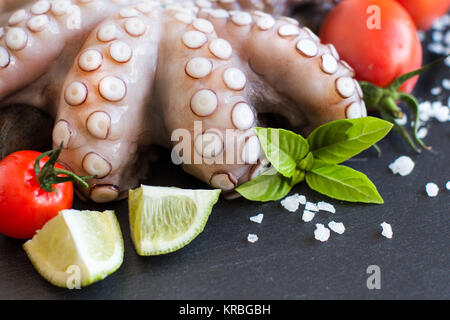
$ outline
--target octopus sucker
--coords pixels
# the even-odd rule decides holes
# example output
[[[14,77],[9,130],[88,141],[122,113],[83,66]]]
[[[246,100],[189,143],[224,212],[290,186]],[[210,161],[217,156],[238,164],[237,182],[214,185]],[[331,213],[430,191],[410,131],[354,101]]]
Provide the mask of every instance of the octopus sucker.
[[[0,107],[18,103],[30,103],[52,115],[55,120],[52,136],[54,146],[63,146],[59,162],[79,175],[95,177],[88,180],[89,189],[80,191],[83,196],[97,202],[108,202],[125,197],[128,189],[138,186],[140,171],[150,165],[139,160],[138,150],[153,145],[177,149],[182,141],[186,150],[178,155],[184,170],[213,187],[222,189],[227,198],[234,198],[234,188],[266,171],[270,165],[264,155],[258,138],[253,128],[263,123],[260,114],[276,114],[285,118],[296,131],[305,135],[319,125],[337,119],[362,117],[366,115],[361,89],[354,78],[354,70],[339,55],[334,46],[322,44],[315,34],[296,20],[284,15],[290,3],[240,0],[198,1],[40,0],[18,5],[3,21],[0,31]]]

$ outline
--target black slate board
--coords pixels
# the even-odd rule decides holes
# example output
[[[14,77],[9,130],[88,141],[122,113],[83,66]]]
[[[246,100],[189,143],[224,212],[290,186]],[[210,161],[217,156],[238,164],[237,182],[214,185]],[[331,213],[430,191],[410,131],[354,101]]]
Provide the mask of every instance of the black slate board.
[[[171,254],[154,257],[138,257],[130,240],[126,201],[107,205],[94,205],[77,201],[73,207],[81,209],[115,209],[121,225],[125,243],[125,259],[120,269],[105,280],[80,290],[67,290],[53,287],[37,274],[21,247],[23,241],[13,240],[0,235],[0,299],[350,299],[450,299],[449,254],[450,227],[449,220],[449,192],[445,188],[446,181],[450,180],[449,157],[449,143],[450,133],[448,123],[439,123],[434,120],[429,123],[429,134],[425,140],[434,150],[415,155],[395,133],[379,144],[383,151],[382,158],[377,158],[373,150],[366,151],[348,165],[367,174],[378,187],[385,200],[385,205],[356,205],[328,199],[300,184],[292,191],[306,195],[307,199],[314,202],[324,200],[333,203],[338,211],[334,214],[318,213],[312,223],[302,223],[300,213],[290,213],[283,209],[279,202],[260,204],[240,199],[232,201],[219,200],[204,230],[189,246]],[[166,154],[164,159],[155,164],[148,185],[171,185],[190,188],[205,188],[203,184],[186,174],[180,168],[168,165],[170,161]],[[426,73],[421,79],[415,93],[420,100],[433,99],[447,103],[448,91],[437,98],[430,95],[430,89],[440,84],[441,78],[450,77],[449,68],[443,65]],[[342,235],[332,234],[327,244],[316,241],[313,235],[316,223],[327,223],[332,220],[342,221],[348,230]],[[417,165],[411,175],[404,177],[394,176],[386,166],[401,155],[410,155]],[[381,271],[381,290],[368,290],[366,283],[369,274],[365,272],[369,265],[378,265]],[[437,198],[428,198],[425,192],[425,184],[431,181],[437,183],[441,190]],[[394,238],[389,240],[380,235],[382,221],[392,224]],[[251,223],[248,218],[261,212],[265,214],[262,224]],[[247,242],[247,233],[256,233],[260,240],[253,244]],[[425,60],[430,61],[438,57],[425,52]]]

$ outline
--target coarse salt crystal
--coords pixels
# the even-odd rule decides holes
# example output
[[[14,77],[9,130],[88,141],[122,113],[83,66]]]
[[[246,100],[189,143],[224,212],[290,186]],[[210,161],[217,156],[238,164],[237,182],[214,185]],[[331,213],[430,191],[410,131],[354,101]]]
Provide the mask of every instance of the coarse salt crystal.
[[[438,95],[442,93],[442,88],[440,87],[435,87],[430,90],[432,91],[430,91],[432,95]]]
[[[332,204],[322,201],[321,201],[317,203],[317,206],[319,210],[326,211],[331,213],[335,213],[336,212],[335,208]]]
[[[446,49],[442,44],[434,42],[428,45],[428,50],[433,53],[438,54],[444,54],[445,51],[446,53]]]
[[[314,232],[315,239],[320,241],[323,242],[327,241],[329,239],[330,235],[330,230],[327,228],[322,224],[316,224],[316,228]]]
[[[294,194],[294,195],[286,197],[281,201],[281,205],[287,210],[291,212],[295,212],[298,208],[300,203],[298,198],[298,194]]]
[[[255,234],[248,234],[247,240],[249,241],[247,242],[254,243],[257,241],[258,241],[258,236]]]
[[[448,67],[450,67],[450,57],[446,57],[448,58],[444,59],[444,64]]]
[[[447,107],[442,107],[438,109],[434,112],[434,114],[435,118],[440,122],[447,122],[449,118],[449,108]]]
[[[438,42],[442,41],[444,37],[442,32],[440,31],[434,31],[432,34],[432,38],[434,42]]]
[[[427,195],[430,197],[436,197],[439,191],[439,187],[434,183],[432,182],[428,182],[425,187]]]
[[[392,228],[391,225],[385,222],[382,222],[381,224],[382,230],[381,234],[385,237],[391,239],[393,236]]]
[[[425,138],[426,137],[428,133],[428,129],[425,127],[423,127],[419,129],[417,133],[417,137],[421,139]]]
[[[306,202],[305,209],[311,211],[318,212],[319,210],[319,209],[316,204],[315,204],[311,202]]]
[[[450,45],[450,30],[448,30],[445,35],[444,40],[444,42],[448,45]]]
[[[442,81],[442,87],[447,90],[450,90],[450,79],[444,78]]]
[[[315,212],[310,211],[306,210],[303,211],[302,219],[304,222],[308,222],[312,221],[315,215]]]
[[[396,119],[395,120],[395,121],[397,124],[402,126],[406,124],[407,122],[407,115],[404,113],[403,112],[402,118]]]
[[[303,195],[297,195],[297,198],[300,204],[305,205],[306,203],[306,197]]]
[[[328,227],[333,231],[339,234],[343,234],[345,231],[346,230],[344,224],[342,222],[338,222],[332,221],[328,223]]]
[[[398,158],[392,163],[388,165],[389,169],[394,173],[392,174],[400,174],[401,176],[405,176],[410,174],[413,171],[415,164],[410,157],[406,156],[402,156]]]
[[[449,190],[450,190],[450,181],[447,181],[446,185],[446,189]]]
[[[261,213],[255,216],[250,217],[249,220],[256,223],[261,223],[263,219],[264,215],[264,214]]]

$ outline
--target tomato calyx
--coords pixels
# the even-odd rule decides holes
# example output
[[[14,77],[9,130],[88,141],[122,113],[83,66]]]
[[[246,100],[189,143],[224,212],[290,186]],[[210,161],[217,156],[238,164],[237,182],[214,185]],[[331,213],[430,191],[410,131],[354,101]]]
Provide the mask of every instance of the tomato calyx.
[[[34,163],[34,169],[37,180],[42,190],[49,192],[58,191],[53,186],[53,185],[70,181],[76,183],[81,186],[85,188],[89,187],[85,180],[95,178],[95,176],[83,176],[81,177],[70,171],[64,169],[56,168],[55,166],[57,159],[58,159],[62,149],[62,145],[57,148],[43,153],[39,155],[36,159]],[[49,155],[49,159],[41,169],[40,165],[40,160]]]
[[[441,63],[450,55],[447,55],[423,67],[400,76],[389,84],[386,88],[382,88],[369,82],[363,81],[359,82],[364,93],[364,101],[368,109],[375,109],[379,111],[381,118],[394,124],[393,130],[400,134],[404,138],[408,144],[415,152],[420,153],[421,149],[417,145],[426,150],[431,150],[431,147],[426,145],[417,135],[419,124],[419,104],[417,100],[413,95],[403,92],[398,91],[402,84],[408,80]],[[414,118],[412,137],[403,125],[398,124],[395,120],[403,117],[403,112],[396,102],[403,102],[409,107],[413,114]]]

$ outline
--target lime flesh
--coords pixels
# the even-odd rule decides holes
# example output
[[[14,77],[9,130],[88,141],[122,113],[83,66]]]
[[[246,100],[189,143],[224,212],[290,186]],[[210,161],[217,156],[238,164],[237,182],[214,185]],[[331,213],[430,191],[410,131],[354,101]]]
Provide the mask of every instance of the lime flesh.
[[[66,288],[72,288],[78,284],[83,287],[103,279],[118,269],[123,262],[124,248],[122,236],[118,222],[113,211],[106,211],[102,212],[92,211],[63,210],[55,217],[46,223],[42,229],[30,240],[24,244],[24,248],[29,258],[39,273],[53,285]]]
[[[214,205],[218,200],[221,190],[195,190],[164,187],[155,187],[142,185],[141,187],[129,192],[129,214],[131,234],[134,245],[136,250],[139,255],[157,255],[169,253],[177,250],[185,246],[193,240],[198,234],[202,232]]]

